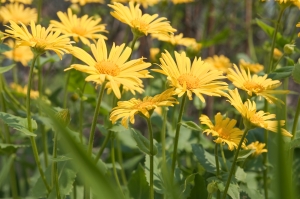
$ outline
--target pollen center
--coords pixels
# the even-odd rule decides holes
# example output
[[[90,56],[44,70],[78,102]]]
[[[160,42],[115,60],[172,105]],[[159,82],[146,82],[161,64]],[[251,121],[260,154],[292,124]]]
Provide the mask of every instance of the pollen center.
[[[120,71],[119,67],[116,64],[109,61],[103,60],[105,61],[98,62],[95,64],[95,68],[100,72],[98,73],[110,75],[112,76],[116,76],[119,75]]]
[[[217,128],[213,129],[217,132],[218,132],[219,136],[220,137],[224,139],[230,140],[230,137],[228,132],[222,128]]]
[[[35,43],[35,46],[32,47],[40,49],[45,49],[45,48],[48,44],[46,40],[38,38],[34,38],[34,37],[30,39],[30,43],[31,42]]]
[[[138,109],[138,110],[147,108],[148,106],[151,110],[151,106],[153,109],[154,107],[153,108],[154,102],[148,101],[146,101],[142,102],[141,100],[141,102],[135,105],[134,108],[134,109]]]
[[[198,88],[199,86],[199,84],[200,80],[196,77],[194,75],[188,74],[183,74],[177,78],[178,81],[181,86],[185,86],[183,85],[186,84],[186,87],[188,90]]]
[[[244,86],[246,89],[255,93],[259,93],[265,90],[265,87],[264,86],[251,81],[248,81],[244,83]]]
[[[131,21],[131,23],[134,29],[136,29],[141,32],[145,34],[146,34],[149,28],[149,24],[144,22],[145,21],[143,21],[139,19],[135,19]]]
[[[82,27],[78,26],[76,26],[72,28],[72,32],[81,36],[84,36],[86,33],[86,29]]]
[[[264,127],[266,124],[263,118],[260,116],[256,114],[253,114],[250,119],[250,122],[254,124],[255,125],[261,126],[263,123]]]

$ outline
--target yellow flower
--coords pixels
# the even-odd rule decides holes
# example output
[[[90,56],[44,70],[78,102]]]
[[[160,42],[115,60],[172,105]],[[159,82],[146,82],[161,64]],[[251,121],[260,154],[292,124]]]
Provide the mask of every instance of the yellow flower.
[[[150,48],[150,57],[151,61],[152,61],[156,62],[157,60],[157,56],[160,51],[160,49],[158,48]]]
[[[0,9],[0,20],[4,23],[2,24],[7,24],[9,21],[20,22],[24,23],[25,25],[29,24],[31,20],[36,21],[37,19],[37,13],[35,8],[31,8],[27,7],[25,8],[23,4],[15,3],[13,4],[6,4],[5,6],[1,6]]]
[[[119,101],[117,107],[113,108],[113,109],[110,115],[110,119],[114,124],[117,120],[122,118],[121,123],[124,127],[128,128],[128,119],[133,125],[135,121],[134,116],[139,113],[140,113],[145,117],[150,118],[151,115],[153,110],[158,107],[167,106],[173,106],[173,104],[178,104],[177,100],[173,97],[172,98],[173,93],[173,89],[168,89],[162,93],[154,96],[155,97],[146,96],[148,97],[143,98],[143,100],[133,98],[128,101]]]
[[[242,59],[239,62],[240,69],[241,68],[245,69],[243,70],[248,70],[248,68],[250,72],[257,73],[263,70],[264,68],[264,66],[260,64],[256,63],[257,64],[251,63],[249,63]]]
[[[246,146],[247,149],[253,149],[255,150],[252,155],[252,156],[256,157],[263,153],[267,152],[269,150],[265,149],[264,148],[266,144],[264,143],[259,143],[258,141],[254,141],[256,142],[253,142]]]
[[[47,29],[40,25],[36,25],[32,20],[30,24],[31,30],[31,34],[25,25],[21,22],[21,27],[17,25],[17,23],[10,21],[11,26],[5,26],[9,28],[5,30],[5,35],[2,39],[9,37],[16,39],[16,46],[27,46],[31,47],[34,52],[41,54],[48,50],[54,51],[62,60],[63,53],[68,53],[71,46],[70,41],[68,37],[64,35],[60,35],[60,31],[53,32],[51,25]]]
[[[17,2],[25,4],[32,4],[32,0],[10,0],[11,3]],[[5,0],[4,1],[5,3]],[[2,0],[2,2],[3,2],[3,1]]]
[[[194,0],[171,0],[172,2],[172,3],[176,4],[189,3],[194,2]]]
[[[170,43],[175,46],[178,45],[182,45],[187,47],[195,43],[197,43],[195,39],[193,38],[183,38],[183,34],[181,33],[178,35],[170,35],[154,34],[152,36],[153,38],[157,38],[158,40]]]
[[[104,4],[105,3],[104,0],[67,0],[65,1],[69,1],[74,4],[74,3],[78,3],[82,6],[83,6],[88,3],[100,3]]]
[[[223,55],[219,55],[221,56],[214,55],[213,57],[209,57],[203,61],[208,64],[214,69],[215,69],[225,72],[223,73],[227,73],[229,68],[233,67],[232,66],[232,64],[228,58]]]
[[[241,98],[237,89],[229,91],[229,95],[227,95],[228,100],[237,110],[242,116],[244,120],[244,124],[247,126],[251,125],[252,126],[263,128],[270,131],[275,132],[277,132],[278,121],[276,119],[276,115],[274,114],[267,113],[263,111],[257,111],[256,104],[254,101],[247,100],[244,104]],[[281,127],[281,131],[283,135],[288,137],[292,137],[292,135],[286,130],[282,128]],[[284,120],[280,120],[280,127],[284,126],[285,122]]]
[[[14,92],[15,92],[23,97],[26,97],[27,95],[27,86],[22,87],[21,85],[13,83],[11,83],[10,86],[13,91]],[[37,91],[31,90],[30,93],[30,98],[33,99],[37,99],[39,96],[39,92]]]
[[[53,26],[53,30],[57,31],[61,31],[64,35],[72,36],[77,43],[80,39],[84,44],[89,45],[90,45],[90,43],[89,39],[93,40],[95,43],[96,41],[95,39],[103,38],[107,39],[106,37],[99,33],[103,32],[107,32],[105,29],[105,25],[103,24],[99,24],[101,20],[101,18],[96,19],[88,18],[88,15],[84,15],[83,17],[79,18],[74,14],[73,16],[72,11],[69,7],[68,12],[69,13],[64,13],[60,11],[57,14],[59,18],[61,21],[61,23],[57,21],[53,20],[50,21]]]
[[[195,93],[197,97],[199,97],[202,102],[206,102],[202,94],[213,96],[220,96],[224,94],[223,89],[227,89],[227,83],[218,80],[226,78],[222,75],[222,71],[213,70],[199,58],[195,57],[195,58],[192,64],[190,59],[186,55],[184,51],[180,54],[175,51],[175,61],[167,50],[166,53],[162,53],[162,58],[160,58],[161,65],[160,66],[162,70],[158,69],[153,69],[154,71],[159,72],[167,76],[167,78],[170,82],[171,86],[175,88],[175,94],[180,97],[186,93],[189,99],[192,100],[192,93]]]
[[[9,40],[8,39],[7,44],[12,50],[6,51],[2,53],[6,57],[10,59],[15,61],[16,62],[21,62],[23,66],[27,66],[29,61],[31,61],[33,57],[33,53],[32,52],[28,46],[23,46],[15,47],[15,44],[13,40]]]
[[[273,90],[276,88],[280,86],[281,82],[277,80],[273,80],[269,78],[267,78],[267,74],[263,76],[259,76],[255,74],[251,77],[250,71],[246,72],[244,68],[237,69],[239,68],[235,65],[234,64],[235,72],[233,69],[229,69],[228,76],[227,76],[230,81],[237,87],[241,89],[246,91],[249,96],[251,96],[254,94],[258,96],[264,97],[269,103],[273,103],[277,101],[283,103],[282,101],[277,98],[272,95],[274,94],[286,94],[290,92],[287,90]]]
[[[300,27],[300,22],[298,22],[298,25],[297,23],[296,27]],[[298,33],[298,37],[300,37],[300,33]]]
[[[162,17],[158,18],[158,14],[151,15],[147,14],[142,14],[142,12],[140,8],[139,9],[140,4],[135,5],[134,7],[134,2],[131,1],[129,4],[129,7],[125,6],[120,3],[116,3],[116,1],[112,6],[111,4],[107,5],[115,10],[110,14],[114,17],[120,21],[130,26],[132,31],[135,35],[142,36],[150,34],[160,34],[169,35],[169,33],[172,33],[176,31],[176,29],[172,28],[166,18]]]
[[[279,60],[283,55],[283,54],[278,48],[274,48],[273,54],[273,58],[277,60]]]
[[[64,69],[67,70],[74,68],[75,69],[90,74],[85,80],[94,82],[101,85],[105,81],[107,80],[109,86],[112,90],[118,99],[120,99],[121,95],[119,88],[121,84],[125,87],[132,92],[136,91],[140,93],[143,92],[143,86],[141,78],[150,78],[152,77],[146,69],[152,64],[143,62],[143,58],[127,61],[130,56],[132,49],[128,47],[125,48],[125,44],[118,46],[113,45],[109,55],[108,54],[106,44],[103,39],[99,39],[96,45],[92,43],[91,48],[94,58],[86,52],[80,48],[74,46],[71,53],[76,57],[88,65],[77,64],[73,64],[70,68]]]
[[[148,8],[148,6],[152,6],[160,2],[160,0],[131,0],[132,2],[140,4],[145,8]],[[130,0],[112,0],[111,2],[125,3],[130,2]]]
[[[199,117],[200,123],[206,125],[210,128],[205,130],[204,129],[203,133],[212,134],[213,137],[218,137],[213,141],[220,144],[222,143],[225,144],[225,142],[228,146],[228,149],[232,151],[235,148],[237,148],[242,137],[244,132],[238,128],[235,127],[237,121],[233,119],[231,119],[227,117],[223,119],[223,117],[220,112],[215,115],[215,125],[213,124],[209,118],[205,115],[202,115]],[[244,139],[243,144],[244,147],[245,145],[246,139]]]

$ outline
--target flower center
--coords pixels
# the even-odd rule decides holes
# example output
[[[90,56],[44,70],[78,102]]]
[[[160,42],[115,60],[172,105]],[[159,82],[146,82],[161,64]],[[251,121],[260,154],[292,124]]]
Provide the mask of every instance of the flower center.
[[[119,68],[116,64],[109,61],[104,60],[100,62],[97,62],[94,67],[100,72],[98,73],[105,74],[112,76],[116,76],[120,73],[120,69]]]
[[[143,101],[145,102],[142,101],[140,102],[133,107],[133,109],[137,109],[140,110],[146,108],[146,107],[150,107],[155,108],[153,107],[154,103],[150,101]]]
[[[218,132],[219,136],[220,137],[227,140],[230,140],[230,137],[228,132],[222,128],[216,128],[216,126],[214,130],[217,132]]]
[[[177,79],[180,85],[183,86],[184,86],[185,83],[186,85],[186,86],[188,90],[198,88],[199,86],[199,84],[200,80],[196,77],[191,74],[183,74]]]
[[[141,33],[146,34],[147,34],[147,30],[149,29],[149,24],[144,22],[145,21],[141,21],[140,19],[135,19],[131,21],[131,23],[134,29],[135,29]]]
[[[30,39],[30,42],[36,43],[35,44],[33,48],[38,49],[36,50],[41,50],[41,51],[45,50],[45,49],[48,44],[48,42],[46,40],[38,38],[34,38],[34,37]]]
[[[266,127],[267,125],[267,123],[265,123],[264,119],[260,116],[256,114],[253,114],[250,119],[250,122],[255,125],[260,126],[264,125],[262,126]]]
[[[86,29],[82,27],[78,26],[74,27],[73,27],[71,31],[76,34],[82,36],[84,36],[86,33]]]
[[[251,81],[248,81],[244,83],[244,86],[246,89],[255,93],[259,93],[265,90],[265,87],[264,86]]]

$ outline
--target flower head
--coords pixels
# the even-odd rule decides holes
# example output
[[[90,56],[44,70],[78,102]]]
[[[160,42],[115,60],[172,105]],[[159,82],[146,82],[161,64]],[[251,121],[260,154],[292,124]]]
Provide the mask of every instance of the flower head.
[[[77,3],[78,3],[82,6],[83,6],[88,3],[102,3],[103,5],[104,1],[105,0],[67,0],[65,1],[69,1],[74,4]]]
[[[176,29],[172,28],[169,22],[166,18],[162,17],[158,18],[158,14],[151,15],[147,14],[142,14],[142,12],[140,8],[139,9],[140,4],[137,4],[135,7],[133,2],[132,1],[129,3],[129,7],[123,5],[123,4],[115,2],[113,5],[109,4],[108,6],[115,10],[110,14],[114,17],[120,21],[130,26],[132,31],[135,35],[142,36],[150,34],[160,34],[169,35],[169,33],[177,32],[176,31]]]
[[[177,4],[188,3],[194,2],[194,0],[171,0],[173,4]]]
[[[24,24],[29,24],[31,20],[36,21],[37,19],[37,12],[35,8],[31,8],[27,7],[25,8],[23,4],[15,3],[13,4],[6,4],[5,6],[1,6],[0,9],[0,20],[4,23],[2,24],[6,24],[10,21],[18,22],[22,22]]]
[[[250,72],[257,73],[263,70],[264,68],[264,66],[260,64],[256,63],[255,64],[253,63],[249,63],[242,59],[239,61],[239,65],[241,69],[242,68],[245,70],[249,70]]]
[[[148,8],[148,6],[152,6],[160,2],[160,0],[114,0],[110,1],[113,2],[126,3],[131,1],[135,3],[141,4],[144,8]]]
[[[101,85],[104,81],[108,81],[107,85],[110,87],[116,96],[116,97],[120,99],[121,95],[119,88],[121,84],[127,89],[134,93],[136,91],[140,93],[143,92],[143,86],[141,78],[150,78],[152,77],[146,69],[152,65],[149,63],[145,63],[142,58],[133,60],[127,61],[130,56],[132,49],[128,47],[125,48],[125,43],[120,46],[113,44],[112,49],[108,55],[106,44],[103,39],[99,39],[96,45],[92,43],[91,48],[94,58],[85,51],[77,47],[73,47],[73,48],[71,53],[76,57],[85,63],[87,65],[77,64],[70,65],[72,66],[66,70],[74,68],[74,69],[90,74],[85,80],[94,82]]]
[[[72,11],[69,7],[68,12],[69,13],[64,13],[60,11],[57,14],[59,18],[61,21],[61,23],[57,21],[53,20],[51,20],[51,24],[53,24],[53,30],[60,31],[64,34],[70,36],[72,36],[77,43],[80,39],[84,44],[89,45],[90,45],[90,43],[89,39],[94,40],[92,41],[96,42],[96,39],[103,38],[107,39],[106,37],[99,33],[107,32],[105,29],[105,25],[103,24],[99,24],[101,20],[101,18],[95,19],[95,20],[92,18],[88,18],[88,15],[84,15],[83,17],[79,18],[74,14],[72,14]]]
[[[205,101],[203,94],[213,96],[219,96],[224,95],[223,89],[226,90],[227,88],[227,83],[218,80],[226,78],[222,75],[222,71],[213,70],[199,58],[195,57],[195,58],[192,64],[191,61],[186,55],[184,51],[180,54],[175,51],[175,61],[167,50],[166,53],[162,53],[162,58],[160,58],[161,66],[160,64],[161,69],[153,69],[154,71],[159,72],[167,76],[171,86],[175,88],[175,94],[180,97],[186,93],[189,99],[192,100],[192,92],[203,102]]]
[[[273,94],[286,94],[290,92],[287,90],[273,90],[276,88],[280,86],[281,82],[277,80],[273,80],[269,78],[267,78],[267,74],[263,76],[259,76],[255,74],[251,77],[250,71],[246,72],[244,68],[237,69],[239,68],[235,65],[234,64],[235,72],[233,69],[229,69],[228,76],[227,76],[230,81],[237,87],[241,89],[246,91],[249,96],[255,95],[264,97],[269,103],[273,103],[277,101],[283,103],[282,101],[273,96]]]
[[[195,43],[197,43],[195,39],[193,38],[187,38],[189,37],[184,38],[182,33],[181,33],[177,35],[170,35],[154,34],[152,36],[153,38],[157,38],[158,40],[170,43],[175,46],[178,45],[182,45],[187,47],[194,44]]]
[[[8,39],[7,44],[11,49],[11,50],[3,52],[2,54],[6,57],[17,62],[21,62],[23,66],[27,66],[29,61],[32,60],[33,56],[33,54],[29,47],[27,46],[23,46],[15,47],[15,43],[13,40],[9,40]]]
[[[227,95],[228,100],[237,110],[242,116],[243,117],[245,126],[251,126],[263,128],[270,131],[275,132],[279,131],[278,130],[278,121],[276,120],[276,116],[275,114],[271,114],[263,111],[257,111],[256,104],[254,101],[247,100],[244,104],[236,88],[235,90],[231,90],[229,91],[229,95]],[[292,135],[286,130],[282,128],[281,129],[281,131],[283,135],[288,137],[292,137]],[[281,127],[285,125],[285,120],[280,120],[279,122]]]
[[[11,83],[10,86],[11,89],[19,95],[23,97],[26,97],[27,95],[27,86],[22,87],[21,85],[13,83]],[[33,99],[37,99],[39,96],[39,92],[34,90],[31,90],[30,93],[30,98]]]
[[[258,141],[254,141],[256,142],[253,142],[246,146],[247,149],[252,149],[256,150],[252,153],[252,156],[256,157],[263,153],[267,152],[268,150],[264,148],[266,144],[264,143],[259,143]]]
[[[234,150],[234,148],[237,148],[240,141],[242,137],[244,132],[238,128],[235,127],[237,121],[233,119],[227,118],[228,117],[224,118],[223,117],[220,112],[215,115],[215,124],[212,123],[210,119],[206,115],[202,115],[199,117],[200,123],[208,126],[208,129],[204,130],[203,133],[212,134],[212,136],[217,138],[213,142],[227,144],[229,150]],[[246,139],[244,139],[243,146],[245,146]]]
[[[135,121],[134,116],[139,113],[140,113],[145,117],[150,118],[151,113],[155,108],[165,106],[173,106],[173,104],[178,104],[177,100],[173,97],[172,98],[173,93],[173,89],[168,89],[162,93],[154,96],[155,97],[151,97],[147,96],[142,100],[134,98],[133,98],[128,101],[119,101],[117,107],[113,108],[112,112],[110,115],[110,119],[114,124],[117,120],[122,118],[121,124],[127,128],[128,128],[128,119],[133,125]]]
[[[16,47],[21,46],[28,46],[32,48],[34,52],[41,54],[48,50],[53,50],[62,60],[62,56],[64,53],[68,53],[71,46],[69,38],[67,36],[61,35],[59,31],[53,32],[51,25],[47,29],[40,25],[36,25],[32,20],[30,24],[31,34],[25,25],[21,22],[21,27],[17,25],[18,24],[10,20],[10,26],[6,26],[10,29],[5,29],[5,35],[2,39],[9,37],[16,39]]]
[[[218,56],[216,55],[212,56],[214,57],[209,57],[203,61],[208,64],[209,64],[212,69],[214,69],[222,71],[225,73],[227,73],[228,69],[232,67],[232,64],[228,58],[223,55]]]
[[[32,0],[10,0],[11,3],[17,2],[25,4],[32,4]],[[5,3],[5,0],[4,1]],[[2,2],[3,2],[3,1],[2,0]]]

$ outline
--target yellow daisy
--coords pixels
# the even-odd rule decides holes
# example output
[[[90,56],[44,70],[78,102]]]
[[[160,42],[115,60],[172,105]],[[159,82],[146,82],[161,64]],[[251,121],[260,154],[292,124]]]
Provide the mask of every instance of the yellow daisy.
[[[27,95],[27,86],[22,87],[21,85],[13,83],[12,84],[11,82],[10,87],[13,91],[14,92],[18,94],[23,97],[26,97]],[[37,99],[39,96],[39,92],[34,90],[31,90],[30,93],[30,98],[33,99]]]
[[[26,25],[29,24],[31,20],[36,21],[37,19],[37,12],[35,8],[31,8],[27,7],[25,8],[23,4],[15,3],[13,4],[7,4],[3,6],[0,7],[0,21],[4,22],[3,23],[3,24],[7,24],[9,21],[20,22],[21,22]]]
[[[296,27],[300,27],[300,22],[298,22],[298,25],[297,23]],[[300,33],[298,33],[298,37],[300,37]]]
[[[177,4],[188,3],[194,2],[194,0],[171,0],[173,4]]]
[[[83,6],[88,3],[100,3],[104,4],[105,3],[104,0],[67,0],[65,1],[69,1],[74,4],[77,3],[78,3],[82,6]]]
[[[143,98],[143,100],[139,99],[133,98],[127,101],[122,101],[118,102],[117,107],[113,108],[113,109],[110,115],[110,119],[114,124],[117,120],[122,118],[121,123],[124,127],[128,128],[128,119],[133,125],[135,121],[134,116],[139,113],[148,118],[151,116],[153,110],[158,107],[167,106],[173,106],[173,104],[178,104],[177,100],[173,97],[172,98],[173,93],[173,89],[168,89],[162,93],[154,96],[155,97],[146,96],[148,97]]]
[[[178,45],[182,45],[187,47],[195,43],[197,43],[195,39],[193,38],[187,38],[189,37],[183,38],[183,33],[178,34],[180,35],[170,35],[154,34],[152,36],[153,38],[157,38],[158,40],[170,43],[175,46]]]
[[[25,4],[32,4],[32,0],[8,0],[12,3],[17,2]],[[4,1],[5,3],[5,0]],[[2,2],[3,2],[3,1],[2,0]]]
[[[161,65],[160,66],[162,70],[158,69],[152,69],[155,71],[166,75],[171,85],[171,86],[175,88],[175,94],[180,97],[186,93],[189,99],[192,100],[192,93],[195,93],[197,97],[199,97],[202,102],[206,102],[205,101],[203,94],[211,96],[220,96],[225,94],[222,90],[227,90],[227,83],[218,80],[226,78],[226,77],[222,75],[222,71],[213,70],[199,58],[195,57],[195,58],[192,64],[191,60],[187,57],[185,52],[179,53],[175,51],[175,61],[167,50],[166,53],[162,53],[162,58],[160,58]]]
[[[201,124],[207,125],[210,128],[205,130],[204,129],[203,133],[212,134],[213,137],[218,137],[213,141],[220,144],[222,143],[225,144],[225,142],[228,146],[228,149],[232,151],[235,148],[237,148],[242,137],[244,132],[238,128],[235,127],[237,121],[233,119],[231,119],[227,117],[223,119],[223,117],[220,112],[215,115],[215,124],[212,123],[208,116],[202,114],[199,118]],[[245,146],[246,139],[244,139],[243,146]]]
[[[115,10],[110,14],[114,17],[120,21],[130,26],[132,31],[135,35],[142,36],[150,34],[161,34],[168,35],[171,33],[176,32],[176,29],[172,28],[169,22],[166,18],[162,17],[158,18],[158,14],[151,15],[147,14],[142,14],[142,12],[140,8],[139,9],[140,4],[135,5],[134,7],[134,2],[131,1],[129,4],[129,7],[123,5],[123,4],[115,2],[113,5],[109,4],[108,6]]]
[[[5,35],[2,40],[9,37],[16,39],[16,46],[27,46],[31,47],[34,52],[41,54],[48,50],[54,51],[62,60],[63,53],[68,53],[71,46],[70,41],[68,37],[64,35],[60,35],[60,31],[53,32],[51,25],[47,29],[40,25],[36,25],[32,20],[30,24],[31,34],[25,25],[21,22],[21,27],[17,25],[18,24],[10,20],[10,26],[5,26],[9,28],[5,30]]]
[[[92,18],[88,18],[88,15],[84,15],[83,17],[79,18],[74,14],[73,16],[72,11],[69,7],[68,12],[69,13],[64,13],[60,11],[57,14],[59,18],[61,21],[61,23],[57,21],[53,20],[50,21],[53,26],[53,30],[60,31],[64,34],[70,36],[72,36],[75,41],[78,42],[80,38],[83,44],[90,45],[90,43],[89,39],[93,40],[95,43],[96,41],[95,39],[103,38],[107,39],[106,37],[99,33],[107,32],[105,29],[105,25],[103,24],[98,24],[101,22],[101,18],[95,19],[95,20]]]
[[[118,46],[113,45],[109,55],[108,54],[106,44],[103,39],[99,39],[96,45],[92,43],[91,48],[94,58],[82,49],[77,47],[73,47],[72,54],[76,57],[88,65],[77,64],[73,64],[70,68],[65,69],[68,70],[73,68],[75,69],[90,74],[85,80],[94,82],[101,85],[105,81],[107,80],[109,86],[112,90],[118,99],[120,99],[121,95],[119,88],[121,84],[129,90],[133,92],[136,91],[140,93],[143,91],[143,84],[141,78],[150,78],[152,77],[146,69],[152,64],[143,62],[143,58],[127,61],[131,54],[132,50],[129,46],[125,48],[125,44]]]
[[[248,70],[249,68],[250,72],[257,73],[263,70],[264,68],[264,66],[260,64],[256,63],[257,64],[251,63],[249,63],[242,59],[239,62],[239,66],[244,69],[247,70]]]
[[[267,152],[268,150],[264,148],[266,144],[264,143],[259,143],[258,141],[254,141],[256,142],[253,142],[246,146],[247,149],[253,149],[255,150],[252,155],[252,156],[256,157],[263,153]]]
[[[33,54],[29,46],[23,46],[15,47],[15,43],[13,40],[9,40],[8,39],[7,44],[12,50],[6,51],[2,53],[6,58],[13,60],[16,62],[21,62],[23,66],[27,66],[29,61],[31,61],[33,58]]]
[[[230,58],[228,58],[223,55],[219,55],[221,56],[214,55],[213,57],[209,57],[203,61],[206,63],[209,65],[210,65],[211,68],[222,71],[225,73],[227,73],[229,68],[233,67],[232,66],[232,64],[229,59]]]
[[[148,8],[148,6],[153,6],[160,2],[160,0],[114,0],[110,1],[113,3],[114,2],[123,3],[127,3],[131,1],[135,3],[141,4],[144,8]]]
[[[273,90],[276,88],[280,86],[281,82],[277,80],[273,80],[269,78],[267,78],[267,74],[263,76],[259,76],[255,74],[251,77],[250,71],[246,72],[244,68],[237,69],[239,68],[235,65],[234,64],[235,72],[233,69],[229,69],[228,76],[227,76],[230,81],[237,87],[241,89],[246,91],[249,96],[255,95],[264,97],[269,103],[273,103],[277,101],[283,103],[282,101],[273,96],[273,94],[286,94],[290,92],[287,90]]]
[[[232,104],[230,105],[234,106],[237,110],[242,116],[244,120],[244,124],[247,126],[251,125],[252,126],[263,128],[270,131],[275,132],[277,132],[278,128],[278,122],[276,119],[276,115],[274,114],[267,113],[263,111],[257,111],[256,104],[254,101],[247,100],[244,104],[241,98],[237,89],[229,91],[229,95],[227,95],[228,101]],[[283,135],[288,137],[292,137],[292,135],[286,130],[282,128],[281,127],[281,131]],[[280,120],[280,127],[284,126],[285,122],[284,120]]]

